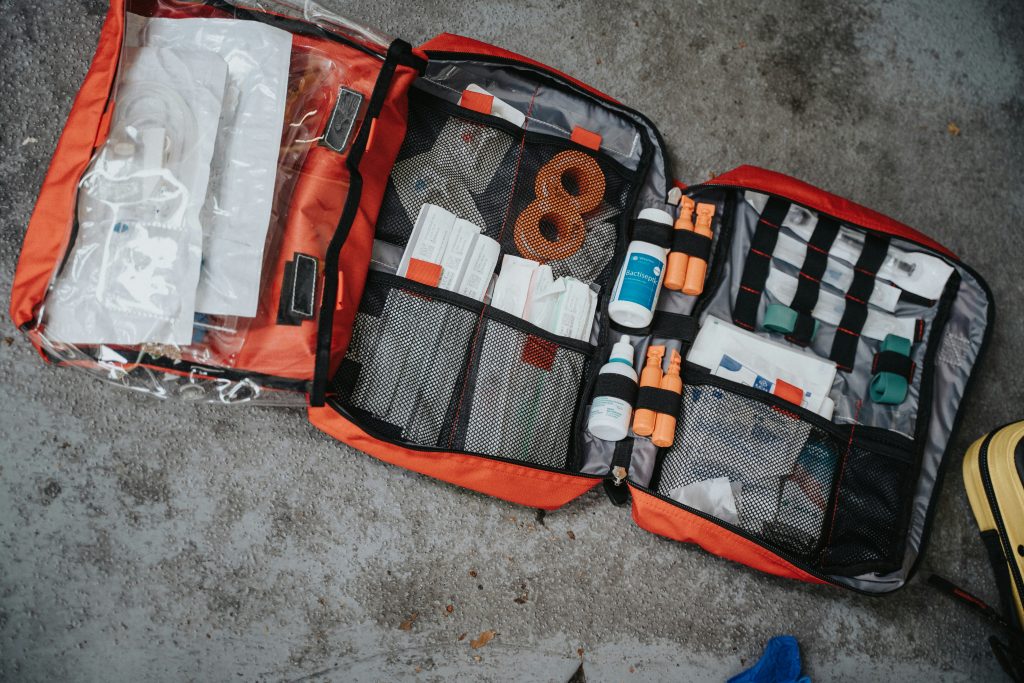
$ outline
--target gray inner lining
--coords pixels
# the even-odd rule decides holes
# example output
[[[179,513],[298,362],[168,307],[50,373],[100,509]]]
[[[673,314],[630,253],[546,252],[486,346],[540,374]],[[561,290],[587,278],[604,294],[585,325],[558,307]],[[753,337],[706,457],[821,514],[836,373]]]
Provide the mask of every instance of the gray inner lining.
[[[955,262],[944,259],[953,266],[960,277],[959,288],[953,300],[932,370],[934,379],[930,420],[914,494],[904,559],[901,569],[887,574],[870,573],[855,577],[832,577],[848,586],[870,592],[888,592],[903,584],[920,551],[929,506],[942,460],[966,386],[984,340],[989,314],[989,302],[984,288],[972,274]],[[906,401],[898,406],[887,406],[863,400],[858,415],[856,405],[857,397],[867,397],[872,358],[881,343],[869,339],[859,345],[854,373],[838,373],[831,396],[837,402],[833,421],[838,424],[856,423],[890,430],[912,438],[915,432],[921,394],[922,370],[938,307],[899,302],[895,315],[919,317],[925,321],[925,340],[915,345],[912,354],[918,368]],[[739,192],[734,192],[733,237],[720,276],[719,284],[701,314],[701,323],[709,314],[731,322],[733,299],[738,288],[746,255],[759,213],[743,200]],[[630,473],[630,480],[643,486],[649,485],[658,452],[649,439],[637,437],[634,443]],[[608,472],[614,445],[598,441],[584,433],[585,472],[599,474]],[[687,313],[693,310],[693,298],[664,291],[658,309]],[[835,327],[823,323],[812,348],[819,356],[828,358]],[[635,338],[637,370],[641,369],[648,343],[666,341]],[[892,244],[906,251],[922,251],[939,255],[904,240],[893,238]],[[722,190],[712,190],[694,198],[705,201],[722,196]],[[782,335],[758,331],[775,341],[788,344]],[[771,296],[766,293],[759,308],[760,319]]]

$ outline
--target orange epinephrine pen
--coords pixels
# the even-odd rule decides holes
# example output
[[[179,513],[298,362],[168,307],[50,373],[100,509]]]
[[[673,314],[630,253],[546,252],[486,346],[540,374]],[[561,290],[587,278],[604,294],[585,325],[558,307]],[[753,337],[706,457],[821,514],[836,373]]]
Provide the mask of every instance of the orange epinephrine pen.
[[[664,413],[657,413],[655,429],[651,440],[658,448],[667,448],[673,444],[677,420],[676,416]],[[683,385],[680,372],[682,359],[679,351],[673,350],[668,368],[661,381],[659,388],[681,394]]]
[[[708,264],[705,260],[698,258],[690,258],[688,261],[687,270],[682,292],[688,295],[698,295],[702,293]],[[715,204],[699,203],[696,208],[697,218],[694,231],[710,239],[714,236],[711,227],[716,208]]]
[[[676,291],[681,290],[685,282],[687,267],[689,256],[682,252],[670,251],[668,258],[663,286],[668,289]],[[680,202],[680,213],[674,224],[674,230],[694,231],[692,219],[695,203],[693,199],[684,195]]]
[[[647,359],[640,378],[640,387],[660,387],[662,376],[662,362],[665,351],[665,345],[650,345],[647,350]],[[639,436],[649,437],[654,431],[656,424],[656,414],[652,409],[640,408],[634,411],[633,426],[633,432]]]

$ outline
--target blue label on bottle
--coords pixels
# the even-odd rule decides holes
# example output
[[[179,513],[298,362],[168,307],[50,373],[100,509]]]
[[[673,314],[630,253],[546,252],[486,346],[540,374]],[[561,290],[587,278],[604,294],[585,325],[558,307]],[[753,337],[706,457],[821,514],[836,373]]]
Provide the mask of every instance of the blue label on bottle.
[[[636,252],[630,255],[625,266],[626,270],[620,288],[618,299],[635,303],[647,309],[653,308],[661,276],[663,265],[662,261],[655,257],[647,254]]]

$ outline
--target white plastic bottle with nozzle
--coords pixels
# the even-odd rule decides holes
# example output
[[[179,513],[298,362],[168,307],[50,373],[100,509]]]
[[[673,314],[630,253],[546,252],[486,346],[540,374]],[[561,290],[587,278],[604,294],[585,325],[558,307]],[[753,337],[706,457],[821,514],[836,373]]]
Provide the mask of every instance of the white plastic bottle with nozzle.
[[[634,239],[629,245],[623,264],[615,283],[608,308],[611,319],[621,326],[638,329],[647,327],[651,322],[662,286],[668,250],[652,243]],[[646,208],[639,213],[637,218],[665,224],[669,226],[673,225],[673,218],[666,212],[660,209]]]
[[[595,396],[592,401],[588,419],[587,429],[596,438],[606,441],[619,441],[627,436],[632,414],[632,405],[623,399],[612,396]],[[635,384],[637,380],[637,375],[633,366],[634,356],[634,349],[628,336],[623,335],[618,343],[614,345],[608,362],[601,367],[599,374],[617,374],[628,378]]]

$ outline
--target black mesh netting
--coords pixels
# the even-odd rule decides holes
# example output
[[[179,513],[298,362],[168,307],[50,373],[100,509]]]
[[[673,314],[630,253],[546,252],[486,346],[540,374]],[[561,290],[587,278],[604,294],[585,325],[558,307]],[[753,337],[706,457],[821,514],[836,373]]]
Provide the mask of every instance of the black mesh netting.
[[[576,411],[588,363],[584,355],[543,338],[523,332],[495,320],[486,319],[472,363],[464,398],[460,407],[454,446],[460,450],[501,456],[556,468],[566,468]]]
[[[822,565],[833,573],[859,574],[870,571],[881,572],[898,569],[902,563],[906,525],[905,521],[907,505],[912,492],[908,490],[912,468],[909,462],[854,446],[848,454],[841,473],[834,522],[830,524],[829,542],[822,555]]]
[[[450,300],[422,286],[406,286],[393,276],[371,273],[356,319],[350,346],[332,385],[333,400],[365,425],[388,437],[416,445],[491,455],[559,468],[567,467],[575,414],[586,375],[586,354],[512,327],[488,316],[502,314],[471,309],[472,304]]]
[[[472,312],[426,295],[420,291],[395,287],[371,280],[367,284],[355,322],[348,351],[335,378],[333,388],[341,404],[389,436],[422,446],[441,446],[451,401],[463,371],[477,316]]]
[[[535,134],[514,133],[453,114],[448,105],[422,92],[411,95],[407,134],[388,182],[375,234],[376,238],[403,247],[407,244],[422,204],[436,204],[481,227],[483,234],[501,242],[502,251],[550,264],[556,278],[563,275],[604,285],[610,276],[624,212],[637,180],[605,157]]]
[[[683,405],[673,444],[664,455],[658,492],[736,525],[769,546],[809,558],[820,545],[837,469],[846,444],[781,408],[710,386],[688,385],[684,388]]]

